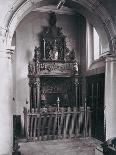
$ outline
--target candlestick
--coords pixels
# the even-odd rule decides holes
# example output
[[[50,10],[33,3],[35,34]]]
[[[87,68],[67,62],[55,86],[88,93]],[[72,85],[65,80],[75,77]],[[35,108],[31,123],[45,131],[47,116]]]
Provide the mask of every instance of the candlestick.
[[[58,110],[59,112],[59,104],[60,100],[58,96],[57,98],[57,102]]]
[[[44,45],[44,54],[43,59],[45,59],[45,48],[46,44],[45,39],[43,39]]]
[[[60,100],[58,96],[57,98],[57,102],[61,101]]]

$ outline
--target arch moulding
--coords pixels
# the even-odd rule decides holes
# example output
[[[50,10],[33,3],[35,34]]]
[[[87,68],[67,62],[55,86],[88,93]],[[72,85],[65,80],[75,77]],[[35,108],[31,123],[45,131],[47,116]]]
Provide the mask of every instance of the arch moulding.
[[[4,21],[6,21],[2,24],[6,26],[4,27],[7,27],[7,31],[4,30],[3,33],[3,45],[4,43],[6,47],[10,47],[11,45],[12,38],[15,30],[17,26],[23,18],[35,8],[40,7],[46,5],[50,5],[50,1],[46,0],[34,0],[32,1],[28,0],[24,0],[21,4],[19,3],[15,4],[14,10],[8,12],[11,12],[8,16]],[[103,25],[103,27],[106,32],[110,47],[110,52],[113,52],[113,54],[116,50],[115,46],[116,42],[116,29],[114,25],[111,17],[107,11],[99,1],[100,0],[69,0],[72,2],[77,3],[81,5],[87,9],[90,12],[94,14],[99,17]],[[13,9],[13,6],[12,7]]]

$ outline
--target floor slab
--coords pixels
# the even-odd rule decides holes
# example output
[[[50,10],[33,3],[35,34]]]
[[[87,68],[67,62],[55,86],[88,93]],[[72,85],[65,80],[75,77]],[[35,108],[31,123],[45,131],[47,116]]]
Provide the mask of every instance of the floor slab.
[[[69,140],[59,140],[49,141],[33,142],[22,142],[18,145],[20,145],[20,150],[22,154],[23,155],[95,155],[95,149],[97,145],[96,146],[95,141],[89,138],[85,139]]]

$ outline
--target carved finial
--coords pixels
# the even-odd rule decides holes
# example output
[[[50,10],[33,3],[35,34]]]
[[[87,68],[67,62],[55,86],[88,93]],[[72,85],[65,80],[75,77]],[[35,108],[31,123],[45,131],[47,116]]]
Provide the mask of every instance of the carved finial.
[[[76,75],[78,72],[78,62],[76,60],[74,64],[74,69]]]
[[[34,53],[35,51],[34,56],[34,61],[39,61],[40,55],[39,51],[39,47],[36,47],[35,45]]]
[[[51,11],[49,15],[49,23],[51,26],[55,26],[56,25],[56,21],[57,21],[55,12],[53,12]]]

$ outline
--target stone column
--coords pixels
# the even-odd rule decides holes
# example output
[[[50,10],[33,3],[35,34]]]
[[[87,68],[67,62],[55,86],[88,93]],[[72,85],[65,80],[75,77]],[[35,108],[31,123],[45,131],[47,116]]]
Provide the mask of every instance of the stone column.
[[[30,83],[29,81],[30,91],[30,110],[32,110],[32,108],[38,108],[39,110],[40,104],[40,78],[38,77],[34,78],[36,77],[32,77],[29,79]]]
[[[13,144],[13,119],[12,104],[13,100],[12,93],[12,75],[11,60],[11,56],[9,52],[5,50],[0,50],[0,155],[11,155]]]
[[[106,128],[106,140],[113,137],[116,137],[116,56],[111,56],[106,58],[106,62],[105,79],[105,112]]]

